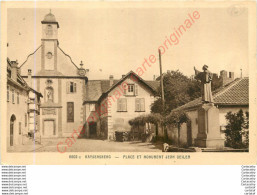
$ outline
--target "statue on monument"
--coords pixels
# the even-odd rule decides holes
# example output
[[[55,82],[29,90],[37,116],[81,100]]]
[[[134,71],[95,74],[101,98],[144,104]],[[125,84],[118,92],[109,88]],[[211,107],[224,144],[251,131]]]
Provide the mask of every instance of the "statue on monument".
[[[202,99],[203,103],[213,103],[213,99],[211,89],[211,82],[213,77],[212,73],[208,70],[208,66],[206,65],[204,65],[202,69],[203,69],[203,72],[198,71],[194,66],[195,74],[195,79],[200,80],[201,82],[201,89]]]

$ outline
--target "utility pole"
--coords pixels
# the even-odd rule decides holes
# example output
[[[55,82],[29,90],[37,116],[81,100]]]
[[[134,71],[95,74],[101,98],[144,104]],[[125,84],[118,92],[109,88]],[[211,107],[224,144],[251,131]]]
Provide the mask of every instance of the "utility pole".
[[[161,95],[162,101],[163,113],[165,110],[164,111],[165,108],[165,103],[164,94],[163,79],[162,68],[161,57],[161,53],[160,49],[158,50],[159,54],[159,58],[160,72],[160,79],[161,91]]]
[[[241,79],[242,77],[242,69],[240,69],[241,73]]]
[[[161,91],[162,107],[162,111],[163,111],[162,113],[164,117],[165,115],[165,102],[164,93],[163,78],[162,69],[161,56],[161,52],[159,48],[158,53],[159,51],[159,57],[160,73],[160,77]],[[164,140],[168,140],[167,128],[166,127],[163,123],[162,125],[162,127],[164,134]]]

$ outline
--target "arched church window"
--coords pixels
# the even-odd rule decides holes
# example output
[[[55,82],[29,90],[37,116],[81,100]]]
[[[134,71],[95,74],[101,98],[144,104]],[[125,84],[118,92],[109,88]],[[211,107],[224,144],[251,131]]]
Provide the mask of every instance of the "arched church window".
[[[52,25],[48,25],[47,28],[47,35],[53,35],[53,30]]]

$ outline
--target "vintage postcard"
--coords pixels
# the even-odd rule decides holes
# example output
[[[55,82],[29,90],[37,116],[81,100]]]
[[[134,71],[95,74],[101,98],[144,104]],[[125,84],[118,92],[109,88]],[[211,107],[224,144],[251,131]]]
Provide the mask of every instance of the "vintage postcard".
[[[257,93],[256,64],[256,3],[251,1],[241,2],[176,2],[166,2],[1,2],[1,144],[2,164],[223,164],[256,164],[257,141],[256,130],[256,97]]]

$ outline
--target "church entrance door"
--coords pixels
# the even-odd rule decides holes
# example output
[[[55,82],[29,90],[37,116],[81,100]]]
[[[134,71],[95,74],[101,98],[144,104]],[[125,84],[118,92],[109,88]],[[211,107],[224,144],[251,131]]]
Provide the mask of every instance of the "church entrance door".
[[[55,128],[55,121],[53,120],[45,120],[44,123],[44,127],[43,136],[46,137],[52,137],[56,135]]]

